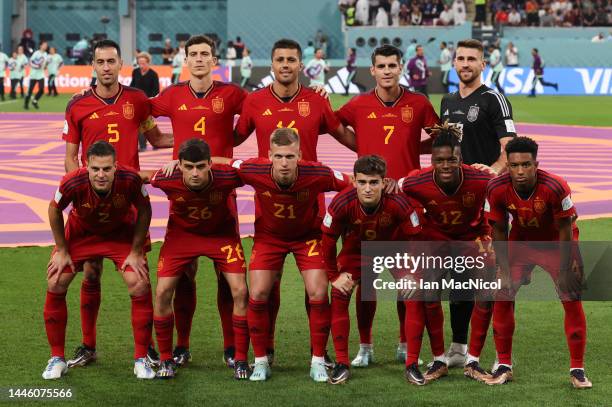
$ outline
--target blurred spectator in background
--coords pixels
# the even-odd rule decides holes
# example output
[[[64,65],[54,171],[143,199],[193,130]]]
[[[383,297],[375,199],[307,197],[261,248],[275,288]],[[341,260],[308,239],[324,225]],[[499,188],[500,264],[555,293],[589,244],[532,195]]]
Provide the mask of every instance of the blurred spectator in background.
[[[399,25],[401,26],[405,26],[410,25],[410,10],[407,5],[408,4],[402,3],[400,7],[399,18]]]
[[[185,41],[180,41],[178,49],[173,58],[172,63],[172,83],[175,84],[180,81],[180,76],[182,72],[183,66],[185,59]]]
[[[315,58],[308,62],[304,70],[305,75],[310,79],[310,86],[325,86],[325,73],[329,71],[329,67],[327,63],[324,58],[323,50],[317,49],[315,52]]]
[[[582,24],[580,12],[579,8],[574,8],[564,14],[563,26],[566,27],[581,26]]]
[[[543,27],[553,27],[555,24],[555,17],[551,8],[547,7],[546,9],[545,7],[544,13],[541,13],[540,20],[540,26]]]
[[[16,91],[15,93],[16,86],[20,81],[16,78],[17,62],[17,52],[14,51],[11,56],[8,60],[7,65],[9,72],[9,77],[11,85],[10,89],[10,99],[16,99]],[[4,87],[2,84],[2,93],[4,97]]]
[[[356,48],[348,48],[347,53],[346,67],[347,71],[347,76],[345,86],[344,84],[345,90],[345,96],[349,95],[350,86],[356,73]],[[362,92],[365,88],[356,82],[355,84],[359,89]]]
[[[387,13],[383,7],[379,7],[377,11],[375,23],[376,28],[377,27],[388,27],[389,23],[389,18]]]
[[[605,36],[603,32],[601,32],[595,36],[591,39],[591,42],[603,42],[606,40]]]
[[[451,9],[453,15],[454,25],[463,25],[466,21],[467,16],[466,13],[466,6],[463,0],[453,0]]]
[[[237,57],[238,59],[242,59],[243,55],[243,52],[246,46],[245,45],[240,36],[237,36],[234,42],[234,47],[236,51]]]
[[[1,43],[0,46],[0,100],[5,102],[4,86],[5,74],[7,67],[9,63],[9,59],[8,55],[1,51]]]
[[[227,44],[227,47],[225,55],[226,62],[226,66],[230,67],[230,68],[235,66],[235,61],[237,58],[237,54],[233,41],[229,40]]]
[[[495,0],[489,2],[490,6],[490,17],[491,25],[494,26],[496,25],[496,18],[497,14],[501,9],[505,7],[506,4],[505,4],[504,0]]]
[[[412,26],[413,25],[422,25],[423,21],[423,14],[420,8],[419,4],[416,3],[412,5],[411,17],[410,21]]]
[[[136,48],[133,54],[132,64],[132,68],[135,69],[139,68],[138,59],[139,54],[142,52],[139,48]]]
[[[452,66],[453,56],[451,50],[447,47],[447,43],[443,41],[440,44],[440,51],[441,49],[440,57],[438,62],[440,66],[441,74],[441,82],[444,89],[445,94],[449,92],[449,86],[451,85],[458,86],[458,84],[449,80],[449,76]]]
[[[499,82],[499,78],[503,70],[502,56],[500,51],[497,47],[493,45],[489,45],[488,49],[489,53],[489,64],[491,68],[492,72],[491,80],[491,84],[495,86],[502,95],[505,93],[502,86]]]
[[[475,14],[474,23],[478,25],[482,25],[485,24],[486,14],[486,0],[474,0],[475,8]]]
[[[406,50],[405,57],[406,62],[416,56],[416,51],[417,45],[418,47],[417,40],[414,38],[410,40],[410,44],[408,46]]]
[[[252,72],[253,63],[250,56],[250,52],[248,48],[244,47],[242,50],[242,55],[240,67],[241,79],[241,87],[247,90],[247,86],[254,87],[250,83],[250,79]]]
[[[431,73],[428,69],[423,47],[421,45],[417,45],[416,50],[416,56],[409,60],[407,68],[411,86],[414,90],[423,94],[428,97],[427,86],[427,81]]]
[[[356,5],[355,18],[359,25],[369,25],[369,4],[368,0],[357,0]]]
[[[518,54],[518,50],[516,46],[511,42],[509,42],[506,48],[505,53],[505,60],[506,66],[511,67],[518,67],[519,61]]]
[[[532,48],[533,63],[532,68],[534,72],[532,87],[531,91],[528,97],[535,97],[536,87],[537,82],[546,87],[553,87],[558,92],[558,83],[546,82],[543,77],[544,69],[544,63],[540,56],[537,48]]]
[[[132,81],[130,86],[142,90],[149,98],[156,96],[159,92],[159,78],[157,73],[150,67],[151,61],[151,55],[146,52],[142,52],[137,55],[138,68],[134,69],[132,73]],[[146,138],[141,132],[139,135],[139,151],[145,151],[147,143]]]
[[[307,46],[303,51],[302,56],[302,58],[304,62],[304,64],[306,64],[311,60],[314,58],[315,50],[315,48],[312,41],[308,41]]]
[[[374,25],[379,7],[380,5],[380,1],[378,0],[368,0],[369,10],[369,25]]]
[[[539,26],[539,7],[538,3],[534,0],[527,0],[525,3],[525,11],[527,18],[527,26]]]
[[[327,50],[326,48],[328,43],[328,39],[327,35],[323,33],[324,32],[320,29],[316,32],[314,40],[314,45],[315,49],[322,49],[324,55],[326,54]]]
[[[443,9],[437,21],[437,25],[447,26],[453,24],[453,16],[452,12],[447,4],[444,4]]]
[[[356,9],[353,1],[351,0],[347,0],[345,0],[350,2],[346,3],[342,12],[342,13],[344,17],[344,24],[349,27],[351,27],[357,25],[356,18],[355,20],[355,15]]]
[[[588,27],[593,26],[594,26],[597,18],[597,16],[593,8],[594,7],[589,6],[584,11],[582,16],[583,24],[583,25]]]
[[[512,5],[510,5],[510,10],[508,14],[508,25],[513,26],[520,26],[522,21],[522,17],[521,16],[517,9]]]
[[[395,27],[399,26],[400,0],[392,0],[391,3],[390,7],[390,11],[391,25]]]
[[[88,65],[91,63],[90,56],[90,46],[88,37],[84,36],[73,46],[72,51],[72,58],[75,59],[75,65]]]
[[[42,41],[38,50],[33,53],[29,61],[30,67],[28,93],[24,101],[24,109],[29,110],[29,103],[36,85],[38,88],[37,92],[32,101],[33,106],[37,109],[39,109],[38,102],[44,93],[45,80],[45,67],[47,60],[47,53],[48,45],[46,41]]]
[[[23,31],[22,36],[20,40],[19,45],[23,47],[25,56],[29,59],[35,51],[36,47],[36,43],[33,39],[33,34],[32,29],[28,28]]]
[[[58,54],[55,47],[50,47],[49,52],[47,59],[48,85],[48,96],[58,96],[58,93],[56,85],[56,78],[58,74],[60,69],[63,65],[63,59],[60,54]]]
[[[24,82],[25,68],[28,64],[28,59],[24,52],[24,49],[22,45],[18,45],[17,50],[16,61],[17,65],[14,73],[11,74],[11,77],[17,80],[20,87],[20,92],[21,98],[24,98]],[[15,94],[13,87],[13,82],[11,81],[12,90],[11,93]]]
[[[508,19],[509,17],[505,6],[502,6],[497,12],[495,16],[495,26],[499,27],[502,26],[506,25],[508,23]]]
[[[423,24],[426,25],[431,25],[434,19],[438,17],[433,0],[424,0],[424,2],[422,6],[423,20]]]
[[[175,51],[173,47],[172,46],[171,39],[166,37],[164,47],[162,50],[162,64],[165,65],[171,65],[174,55]]]

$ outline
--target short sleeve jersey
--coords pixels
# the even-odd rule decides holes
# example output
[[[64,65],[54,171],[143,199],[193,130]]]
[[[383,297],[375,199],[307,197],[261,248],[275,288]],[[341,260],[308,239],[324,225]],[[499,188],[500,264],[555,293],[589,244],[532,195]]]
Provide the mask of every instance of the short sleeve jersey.
[[[118,94],[108,100],[100,98],[95,92],[95,88],[76,98],[68,104],[65,115],[65,120],[62,138],[67,142],[75,144],[81,144],[81,162],[85,167],[86,159],[86,152],[89,146],[100,140],[108,141],[114,146],[117,156],[117,163],[139,171],[138,148],[139,125],[150,116],[150,105],[147,97],[141,90],[121,85]]]
[[[120,232],[128,225],[134,225],[136,220],[136,212],[133,208],[148,204],[149,198],[147,191],[138,174],[130,169],[118,165],[111,189],[106,196],[99,196],[91,186],[87,169],[81,168],[69,173],[64,176],[51,204],[62,210],[72,203],[72,207],[67,221],[72,224],[78,229],[94,235],[110,235],[116,232]]]
[[[253,92],[246,97],[241,115],[236,126],[236,130],[239,135],[246,136],[255,131],[258,145],[258,156],[264,158],[268,157],[270,135],[275,129],[283,127],[292,128],[297,131],[300,137],[300,145],[303,161],[317,161],[316,149],[319,135],[332,132],[337,129],[340,123],[334,114],[328,101],[317,94],[311,89],[301,86],[293,97],[285,100],[276,95],[271,86]]]
[[[168,231],[179,230],[201,235],[235,235],[237,228],[235,218],[227,204],[228,196],[232,194],[233,190],[243,185],[236,170],[230,166],[213,164],[210,173],[211,179],[209,184],[203,189],[198,191],[192,190],[184,184],[182,173],[177,167],[169,177],[164,176],[163,169],[158,170],[151,179],[151,185],[162,190],[167,196],[170,203],[168,226]]]
[[[387,163],[387,175],[392,178],[397,179],[416,169],[420,169],[420,151],[421,129],[435,125],[439,119],[428,99],[423,94],[412,92],[402,86],[400,97],[389,106],[379,98],[375,90],[356,96],[336,112],[341,122],[352,127],[355,131],[358,156],[377,154],[383,157]]]
[[[488,185],[487,198],[485,205],[486,218],[495,222],[505,222],[508,212],[512,217],[510,236],[510,240],[521,241],[558,241],[559,233],[556,223],[558,219],[569,217],[573,219],[572,228],[577,229],[575,222],[577,213],[571,198],[571,191],[567,183],[562,178],[542,170],[538,170],[536,185],[531,195],[525,199],[518,195],[514,188],[509,174],[502,175],[490,181]]]
[[[350,181],[348,176],[318,163],[303,161],[298,162],[298,175],[296,181],[288,188],[281,188],[272,177],[272,163],[267,159],[258,158],[245,161],[235,160],[231,165],[237,169],[241,179],[254,188],[256,196],[260,209],[255,220],[255,236],[269,235],[280,239],[297,240],[313,232],[320,233],[321,218],[319,208],[319,202],[318,195],[324,192],[341,190],[348,186]]]
[[[512,115],[512,107],[506,97],[486,86],[484,84],[465,98],[461,97],[458,91],[444,96],[441,102],[440,116],[442,121],[447,121],[458,125],[461,130],[461,146],[463,161],[467,164],[481,163],[489,166],[498,160],[501,150],[500,139],[506,137],[516,137],[516,131]]]
[[[246,93],[243,89],[233,84],[214,81],[209,90],[202,95],[198,95],[191,87],[188,81],[166,87],[157,97],[151,99],[152,113],[155,117],[166,116],[171,119],[174,137],[173,159],[177,159],[180,146],[184,141],[194,137],[204,139],[209,145],[213,156],[233,158],[233,136],[234,116],[240,114]]]

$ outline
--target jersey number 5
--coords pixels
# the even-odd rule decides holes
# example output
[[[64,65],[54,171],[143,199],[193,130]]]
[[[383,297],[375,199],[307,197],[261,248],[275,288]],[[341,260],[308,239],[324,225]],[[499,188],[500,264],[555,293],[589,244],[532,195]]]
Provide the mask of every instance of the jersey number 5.
[[[119,124],[115,123],[111,123],[107,124],[107,132],[110,137],[107,142],[114,143],[118,142],[120,138],[120,134],[117,128]]]

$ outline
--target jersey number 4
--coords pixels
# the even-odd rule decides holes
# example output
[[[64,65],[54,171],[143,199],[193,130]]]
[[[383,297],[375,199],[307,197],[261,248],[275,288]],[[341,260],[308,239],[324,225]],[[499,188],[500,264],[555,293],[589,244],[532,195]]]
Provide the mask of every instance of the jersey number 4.
[[[205,122],[205,118],[203,115],[194,125],[193,129],[195,130],[193,131],[199,132],[203,137],[205,134],[205,127],[206,129]]]

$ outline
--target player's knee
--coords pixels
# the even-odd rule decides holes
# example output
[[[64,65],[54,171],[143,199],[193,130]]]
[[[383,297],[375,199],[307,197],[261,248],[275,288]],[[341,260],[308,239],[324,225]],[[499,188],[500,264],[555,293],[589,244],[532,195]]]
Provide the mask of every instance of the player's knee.
[[[234,306],[241,309],[246,308],[248,301],[248,296],[249,294],[247,289],[246,284],[243,284],[238,287],[234,287],[232,290],[232,294]]]
[[[269,296],[270,290],[263,287],[251,287],[251,288],[249,292],[249,296],[252,300],[259,301],[265,301],[267,300]]]
[[[175,290],[172,287],[160,285],[159,282],[156,288],[155,302],[160,304],[165,307],[166,306],[170,306],[173,296]]]
[[[309,290],[308,289],[308,294],[309,300],[316,301],[320,301],[325,299],[328,298],[327,287],[323,286],[318,286],[313,289]]]
[[[61,278],[58,282],[57,280],[53,278],[48,280],[48,285],[47,287],[48,291],[57,294],[61,294],[66,293],[68,288],[69,282],[62,281],[62,279]]]
[[[141,296],[146,294],[151,291],[151,287],[149,282],[141,281],[142,280],[138,280],[128,284],[128,292],[130,296]]]

